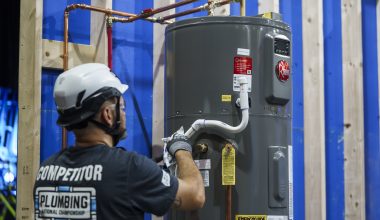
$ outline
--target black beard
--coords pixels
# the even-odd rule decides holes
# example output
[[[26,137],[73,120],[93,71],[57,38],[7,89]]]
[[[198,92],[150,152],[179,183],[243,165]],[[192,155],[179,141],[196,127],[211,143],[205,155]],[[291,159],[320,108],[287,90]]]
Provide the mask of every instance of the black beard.
[[[126,129],[121,129],[123,130],[119,130],[118,134],[114,135],[113,136],[113,141],[115,147],[119,142],[121,140],[122,140],[126,139],[127,135],[127,133]]]

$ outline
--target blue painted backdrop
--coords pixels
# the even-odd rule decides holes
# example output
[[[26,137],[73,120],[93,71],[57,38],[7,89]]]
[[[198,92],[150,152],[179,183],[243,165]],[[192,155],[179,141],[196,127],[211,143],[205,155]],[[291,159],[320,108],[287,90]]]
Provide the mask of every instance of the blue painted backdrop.
[[[129,24],[116,23],[113,27],[113,59],[114,67],[113,71],[118,75],[121,80],[129,85],[129,89],[124,96],[127,106],[127,122],[128,138],[118,144],[129,150],[133,150],[148,156],[151,154],[150,150],[152,133],[151,129],[152,117],[152,50],[153,28],[151,23],[143,21],[139,21]],[[61,136],[61,129],[54,124],[58,116],[57,115],[53,97],[53,92],[54,82],[57,76],[63,70],[55,70],[43,69],[42,80],[42,101],[41,124],[41,161],[45,160],[50,155],[60,150]],[[66,6],[70,4],[79,3],[90,4],[91,0],[72,0],[64,1],[44,0],[43,37],[45,39],[63,41],[63,12]],[[90,44],[90,11],[78,9],[71,12],[69,19],[69,41],[75,43],[86,44]],[[153,7],[153,1],[114,1],[113,8],[116,10],[138,13],[144,9]],[[69,138],[69,144],[73,144],[73,137],[70,133]]]

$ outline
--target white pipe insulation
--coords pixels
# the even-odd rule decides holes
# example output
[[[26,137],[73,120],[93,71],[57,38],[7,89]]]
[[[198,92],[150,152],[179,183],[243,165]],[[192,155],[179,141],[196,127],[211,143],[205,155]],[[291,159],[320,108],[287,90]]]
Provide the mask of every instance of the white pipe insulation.
[[[240,108],[242,112],[242,118],[241,123],[237,126],[234,127],[227,124],[223,122],[215,120],[210,120],[200,119],[196,120],[186,132],[185,135],[189,138],[193,136],[199,129],[204,128],[213,128],[226,133],[238,133],[244,130],[246,127],[248,123],[249,119],[249,111],[248,88],[248,83],[246,78],[241,76],[238,80],[240,85],[240,97],[237,101],[238,104],[240,104]]]

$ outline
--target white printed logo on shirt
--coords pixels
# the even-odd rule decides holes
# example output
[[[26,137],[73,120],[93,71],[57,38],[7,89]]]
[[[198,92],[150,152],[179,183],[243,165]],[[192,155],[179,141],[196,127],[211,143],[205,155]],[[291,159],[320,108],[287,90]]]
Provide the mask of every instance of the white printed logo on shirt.
[[[61,186],[57,187],[39,187],[36,189],[35,200],[35,219],[43,219],[47,218],[54,219],[58,218],[73,219],[96,219],[96,189],[89,187],[78,187]]]

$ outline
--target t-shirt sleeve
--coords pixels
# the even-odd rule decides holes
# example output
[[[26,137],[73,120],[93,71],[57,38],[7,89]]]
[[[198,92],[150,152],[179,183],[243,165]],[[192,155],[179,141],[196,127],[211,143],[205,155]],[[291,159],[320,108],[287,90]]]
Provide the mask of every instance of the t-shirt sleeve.
[[[132,154],[129,169],[130,174],[128,182],[129,194],[134,205],[135,206],[144,211],[160,216],[164,215],[169,209],[173,203],[178,189],[178,182],[177,178],[164,171],[156,164],[151,160],[144,156]]]

